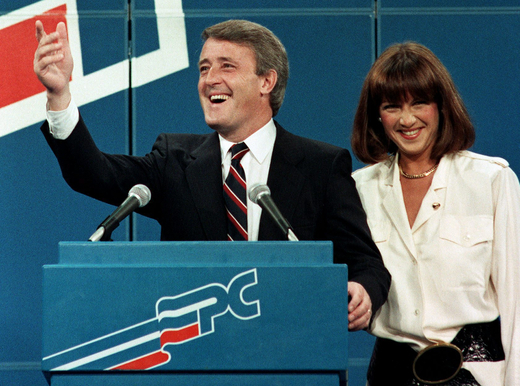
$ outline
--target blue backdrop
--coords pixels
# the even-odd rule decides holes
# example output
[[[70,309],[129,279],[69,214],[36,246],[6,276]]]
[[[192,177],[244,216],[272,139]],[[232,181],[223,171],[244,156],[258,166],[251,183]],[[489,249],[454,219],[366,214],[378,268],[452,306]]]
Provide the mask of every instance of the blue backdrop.
[[[57,164],[39,130],[45,111],[45,99],[31,72],[33,55],[36,47],[33,27],[36,16],[52,22],[64,17],[69,27],[76,66],[73,76],[74,95],[97,143],[104,151],[142,155],[148,152],[160,131],[207,133],[197,94],[197,62],[201,47],[200,33],[207,26],[229,18],[245,18],[265,25],[279,36],[287,48],[291,67],[291,74],[285,101],[276,119],[289,131],[349,148],[350,129],[362,82],[376,55],[391,43],[412,40],[425,44],[438,55],[450,71],[476,124],[477,140],[473,150],[507,159],[515,171],[520,171],[518,120],[517,105],[520,101],[520,34],[520,7],[517,0],[494,0],[492,7],[487,0],[334,0],[319,2],[312,0],[261,0],[253,1],[217,0],[94,0],[12,0],[0,2],[0,52],[4,63],[0,65],[0,170],[3,203],[0,215],[0,381],[1,386],[46,385],[40,371],[42,303],[42,265],[57,262],[58,241],[85,241],[113,208],[73,192],[64,182]],[[362,385],[374,339],[364,332],[350,334],[349,385]],[[124,222],[112,236],[117,240],[158,240],[160,227],[152,221],[138,216]],[[355,160],[354,169],[364,166]]]

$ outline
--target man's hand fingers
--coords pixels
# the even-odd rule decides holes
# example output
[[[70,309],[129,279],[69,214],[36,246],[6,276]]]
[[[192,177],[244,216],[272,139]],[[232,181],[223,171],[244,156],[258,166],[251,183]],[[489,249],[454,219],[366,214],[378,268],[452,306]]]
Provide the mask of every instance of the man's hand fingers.
[[[42,22],[38,20],[35,24],[36,30],[36,38],[40,46],[47,45],[53,43],[63,45],[63,41],[68,42],[68,39],[65,24],[62,22],[59,23],[56,31],[49,34],[45,32]]]
[[[367,315],[367,314],[371,314],[371,307],[369,303],[368,302],[364,302],[364,303],[359,304],[356,308],[351,311],[349,311],[349,321],[353,321],[359,318],[361,318]]]
[[[348,293],[351,299],[350,299],[348,307],[349,312],[353,312],[359,305],[362,301],[363,299],[362,290],[361,292],[359,288],[360,286],[358,283],[350,282],[348,284]]]
[[[39,20],[37,20],[35,24],[36,30],[36,38],[39,43],[44,36],[45,34],[44,28],[42,22]]]
[[[38,47],[35,53],[33,66],[35,74],[47,90],[48,109],[57,111],[62,110],[68,106],[70,99],[69,83],[73,69],[73,62],[68,41],[66,25],[62,22],[58,23],[55,32],[47,34],[44,29],[41,21],[36,21],[35,26],[38,43]]]
[[[369,325],[372,314],[370,308],[369,310],[356,319],[353,319],[355,320],[349,322],[349,323],[348,327],[350,331],[356,331],[364,329],[366,329]],[[350,316],[349,319],[350,320]]]
[[[67,41],[68,39],[68,37],[65,23],[63,22],[59,22],[57,26],[56,31],[59,35],[59,39],[62,40]]]
[[[361,284],[354,282],[348,282],[348,292],[351,297],[348,307],[349,314],[348,318],[349,324],[349,330],[354,331],[367,328],[370,322],[372,313],[371,309],[372,305],[369,295]]]
[[[51,43],[53,44],[49,44],[39,47],[38,52],[41,56],[62,55],[63,57],[63,53],[61,51],[62,47],[64,46],[60,43]]]

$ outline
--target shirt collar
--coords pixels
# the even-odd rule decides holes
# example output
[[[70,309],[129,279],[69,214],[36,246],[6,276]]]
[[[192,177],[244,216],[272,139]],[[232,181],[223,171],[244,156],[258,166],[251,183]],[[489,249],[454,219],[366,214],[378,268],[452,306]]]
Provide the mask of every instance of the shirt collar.
[[[267,156],[273,149],[276,136],[276,127],[272,118],[265,126],[264,126],[251,135],[244,141],[250,150],[251,155],[261,164]],[[235,143],[229,141],[219,135],[220,146],[221,150],[221,159],[224,160],[229,150]]]
[[[438,167],[433,178],[431,186],[434,190],[444,188],[446,188],[447,184],[447,177],[450,167],[450,162],[453,157],[452,155],[446,155],[441,158]],[[385,161],[389,169],[389,173],[387,179],[387,185],[395,186],[399,186],[400,173],[398,168],[399,156],[399,152],[396,155]]]

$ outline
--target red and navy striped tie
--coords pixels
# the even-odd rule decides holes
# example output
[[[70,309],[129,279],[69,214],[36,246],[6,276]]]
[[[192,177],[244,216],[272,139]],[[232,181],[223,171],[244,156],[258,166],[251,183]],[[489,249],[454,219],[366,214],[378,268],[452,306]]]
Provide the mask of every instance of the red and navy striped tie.
[[[224,184],[224,198],[227,210],[228,226],[228,241],[248,241],[247,220],[247,196],[245,172],[240,163],[241,159],[249,150],[245,143],[240,143],[232,146],[230,150],[232,154],[231,166],[227,177]]]

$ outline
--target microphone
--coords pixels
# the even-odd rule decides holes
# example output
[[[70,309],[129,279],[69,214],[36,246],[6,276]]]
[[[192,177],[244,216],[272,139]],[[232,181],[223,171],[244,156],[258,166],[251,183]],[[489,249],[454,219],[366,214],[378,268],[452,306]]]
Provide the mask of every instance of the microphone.
[[[122,204],[98,226],[98,228],[89,239],[89,241],[109,241],[112,231],[118,227],[120,222],[135,210],[148,204],[151,198],[151,193],[148,187],[141,184],[137,184],[130,189],[128,196]]]
[[[284,233],[287,237],[289,241],[299,241],[293,231],[291,226],[287,220],[285,219],[272,199],[270,190],[267,185],[256,184],[252,186],[249,190],[249,199],[253,202],[261,206],[263,210],[267,211],[270,216],[273,220]]]

